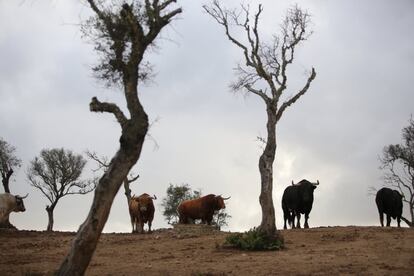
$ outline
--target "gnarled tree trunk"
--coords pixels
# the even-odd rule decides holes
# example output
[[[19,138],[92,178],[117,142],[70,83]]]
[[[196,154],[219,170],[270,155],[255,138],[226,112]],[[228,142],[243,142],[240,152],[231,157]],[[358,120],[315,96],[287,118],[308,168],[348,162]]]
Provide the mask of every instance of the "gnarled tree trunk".
[[[9,184],[10,179],[12,174],[13,174],[13,169],[10,168],[4,175],[2,172],[2,182],[4,189],[5,193],[10,193]],[[5,228],[17,229],[16,228],[16,227],[10,223],[9,218],[8,216],[7,218],[0,226],[0,227]]]
[[[48,220],[47,231],[53,231],[54,219],[53,213],[54,211],[55,206],[53,205],[49,206],[46,206],[46,210],[48,215]]]
[[[261,177],[261,193],[259,199],[260,204],[262,209],[262,220],[260,225],[259,230],[265,233],[270,236],[274,236],[276,232],[275,212],[274,207],[272,195],[273,189],[273,164],[275,159],[276,149],[276,113],[274,107],[271,106],[271,104],[267,104],[267,115],[268,119],[267,124],[267,136],[266,145],[264,150],[259,160],[259,169]]]
[[[109,167],[100,180],[95,192],[94,198],[91,209],[86,220],[80,227],[76,238],[72,244],[72,249],[63,262],[58,272],[58,275],[83,275],[92,257],[104,226],[108,218],[112,203],[120,187],[127,176],[130,170],[139,158],[147,131],[148,127],[148,117],[141,106],[140,116],[130,120],[127,127],[123,131],[122,135],[120,139],[121,147],[112,160]]]
[[[287,68],[293,61],[296,46],[308,38],[307,28],[309,21],[309,14],[296,6],[289,10],[286,17],[281,26],[282,36],[275,35],[271,43],[266,43],[259,39],[258,25],[260,16],[263,10],[262,4],[258,6],[257,12],[251,17],[249,6],[242,6],[242,10],[227,9],[223,7],[219,0],[215,0],[209,5],[204,5],[204,10],[215,19],[217,23],[223,26],[228,39],[243,52],[245,63],[241,62],[236,68],[237,79],[230,87],[235,91],[244,91],[258,96],[263,99],[266,104],[267,118],[267,138],[265,148],[259,160],[259,167],[261,178],[261,193],[259,199],[262,210],[262,221],[257,229],[273,237],[276,233],[275,213],[272,196],[273,188],[273,167],[276,151],[276,125],[286,109],[297,101],[301,96],[305,94],[317,74],[313,67],[305,85],[305,86],[291,97],[286,99],[281,98],[287,87]],[[237,27],[244,32],[244,39],[238,39],[238,33],[232,29]]]
[[[10,193],[9,184],[10,179],[12,174],[13,174],[13,169],[10,168],[7,172],[6,174],[2,174],[2,182],[4,189],[5,193]]]
[[[130,170],[139,158],[148,129],[148,117],[140,103],[137,90],[139,80],[145,79],[149,72],[141,64],[147,47],[151,45],[165,26],[178,14],[182,12],[181,8],[169,9],[176,0],[114,1],[109,7],[103,8],[103,1],[87,0],[95,16],[87,25],[91,27],[90,34],[96,44],[94,49],[103,55],[102,63],[94,68],[96,72],[100,72],[100,79],[117,83],[122,81],[126,103],[131,118],[127,118],[119,107],[115,103],[99,102],[95,96],[89,105],[92,112],[108,112],[114,114],[122,129],[122,134],[120,138],[120,148],[112,160],[108,168],[100,180],[96,189],[91,209],[86,220],[80,227],[69,254],[63,262],[58,272],[59,275],[83,275],[92,257],[103,228],[108,218],[113,200],[123,182],[127,177]]]

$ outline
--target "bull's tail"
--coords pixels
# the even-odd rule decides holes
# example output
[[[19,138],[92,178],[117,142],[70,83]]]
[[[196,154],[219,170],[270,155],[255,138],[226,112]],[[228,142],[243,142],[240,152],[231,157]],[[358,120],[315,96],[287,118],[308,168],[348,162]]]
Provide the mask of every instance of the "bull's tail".
[[[290,227],[292,227],[293,221],[293,215],[291,211],[289,210],[287,210],[286,215],[287,220]]]
[[[293,218],[292,213],[289,209],[284,203],[283,201],[282,203],[282,207],[284,215],[285,227],[286,225],[286,221],[288,221],[289,226],[292,227],[293,223]]]

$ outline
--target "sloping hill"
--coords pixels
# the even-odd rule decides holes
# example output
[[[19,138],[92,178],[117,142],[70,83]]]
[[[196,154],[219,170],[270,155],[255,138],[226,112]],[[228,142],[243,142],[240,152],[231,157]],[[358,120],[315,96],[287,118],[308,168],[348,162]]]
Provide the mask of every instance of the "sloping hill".
[[[103,234],[93,259],[87,271],[87,275],[273,275],[277,274],[288,275],[329,275],[348,274],[371,275],[413,275],[414,263],[414,229],[400,228],[358,227],[339,227],[315,228],[304,230],[282,230],[287,248],[281,251],[267,252],[246,252],[235,250],[223,249],[217,246],[223,242],[227,233],[216,231],[200,226],[182,226],[175,229],[158,230],[151,234],[138,235],[128,234]],[[19,231],[2,230],[0,234],[0,275],[50,275],[59,266],[70,245],[75,233],[55,232],[51,233],[30,231]]]

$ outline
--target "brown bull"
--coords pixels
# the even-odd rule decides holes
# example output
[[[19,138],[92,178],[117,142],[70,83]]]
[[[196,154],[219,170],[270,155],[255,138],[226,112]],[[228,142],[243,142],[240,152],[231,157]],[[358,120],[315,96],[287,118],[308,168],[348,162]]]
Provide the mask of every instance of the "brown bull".
[[[144,224],[148,222],[148,232],[151,233],[151,227],[154,216],[155,209],[154,207],[153,200],[157,199],[155,195],[152,197],[145,193],[137,197],[134,195],[131,199],[129,205],[129,210],[131,217],[132,231],[133,233],[137,232],[144,233]]]
[[[215,196],[213,193],[208,195],[204,196],[197,199],[189,200],[184,201],[180,203],[177,209],[179,216],[179,223],[183,223],[185,224],[189,223],[189,220],[201,219],[201,222],[210,225],[212,221],[214,212],[225,208],[224,200],[231,198],[224,198],[220,196]]]

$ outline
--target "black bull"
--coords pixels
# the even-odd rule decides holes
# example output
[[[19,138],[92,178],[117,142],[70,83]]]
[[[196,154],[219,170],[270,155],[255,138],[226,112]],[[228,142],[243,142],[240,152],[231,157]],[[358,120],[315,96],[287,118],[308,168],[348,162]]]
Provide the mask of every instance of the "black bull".
[[[398,191],[387,188],[382,188],[377,192],[376,197],[376,204],[378,209],[380,220],[381,226],[384,227],[383,220],[383,213],[385,213],[387,217],[387,226],[390,226],[391,218],[396,219],[399,228],[402,214],[402,210],[403,206],[402,201],[402,196]]]
[[[305,214],[305,222],[304,227],[309,228],[308,222],[309,214],[311,211],[314,199],[313,194],[314,190],[319,183],[319,181],[312,183],[306,180],[302,180],[298,183],[294,184],[292,180],[292,185],[287,187],[283,193],[282,202],[282,207],[284,215],[284,229],[287,229],[286,224],[287,220],[290,226],[295,229],[294,219],[297,218],[297,223],[296,227],[301,229],[300,222],[300,214]]]

